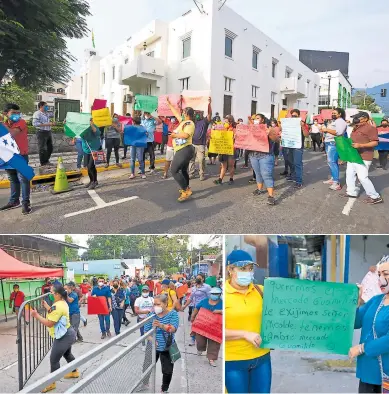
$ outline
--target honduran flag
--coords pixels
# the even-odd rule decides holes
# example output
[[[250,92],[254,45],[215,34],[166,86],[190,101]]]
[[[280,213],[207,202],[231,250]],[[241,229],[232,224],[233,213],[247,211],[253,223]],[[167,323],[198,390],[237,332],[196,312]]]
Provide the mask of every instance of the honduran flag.
[[[387,128],[378,127],[378,132],[379,142],[378,146],[375,147],[375,150],[389,150],[389,129]]]
[[[30,181],[35,175],[33,169],[29,166],[27,162],[20,154],[20,152],[16,142],[7,129],[4,125],[0,123],[0,170],[10,169],[14,169],[18,171]]]

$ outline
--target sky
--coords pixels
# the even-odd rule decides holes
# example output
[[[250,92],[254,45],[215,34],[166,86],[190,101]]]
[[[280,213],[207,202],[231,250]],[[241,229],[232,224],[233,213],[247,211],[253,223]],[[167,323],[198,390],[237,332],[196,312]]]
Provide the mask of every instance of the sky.
[[[350,81],[354,87],[375,86],[389,81],[389,52],[387,48],[389,9],[389,0],[380,0],[370,3],[365,0],[309,0],[274,0],[270,1],[260,0],[227,0],[226,4],[288,51],[298,58],[299,49],[342,51],[350,53],[350,64],[349,69]],[[111,49],[122,43],[135,32],[154,19],[169,21],[173,20],[195,6],[192,0],[110,0],[90,0],[92,16],[87,19],[89,28],[94,30],[96,49],[102,57],[107,55]],[[68,49],[78,59],[83,60],[84,49],[91,47],[91,35],[80,40],[68,40]]]

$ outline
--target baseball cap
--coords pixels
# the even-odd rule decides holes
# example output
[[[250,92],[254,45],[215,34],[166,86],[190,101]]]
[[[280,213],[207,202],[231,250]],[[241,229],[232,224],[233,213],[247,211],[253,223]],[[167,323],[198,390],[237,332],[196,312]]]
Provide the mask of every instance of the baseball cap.
[[[213,287],[210,292],[210,294],[222,294],[222,290],[218,287]]]
[[[233,250],[227,257],[227,265],[234,265],[239,267],[243,267],[250,264],[255,264],[250,254],[247,252],[243,250]]]
[[[76,285],[74,281],[69,281],[66,285],[71,287],[75,287]]]
[[[170,280],[169,279],[165,279],[161,282],[163,286],[164,285],[169,285],[170,284]]]
[[[368,113],[363,111],[361,111],[356,114],[351,116],[351,118],[355,119],[359,119],[364,118],[370,119],[370,117]]]
[[[149,291],[150,291],[149,286],[145,285],[142,287],[142,291],[146,290]]]

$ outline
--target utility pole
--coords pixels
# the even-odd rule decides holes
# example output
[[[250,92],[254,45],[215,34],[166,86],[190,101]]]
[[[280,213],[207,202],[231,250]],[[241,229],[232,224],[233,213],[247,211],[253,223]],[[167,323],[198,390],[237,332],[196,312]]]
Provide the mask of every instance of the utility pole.
[[[367,91],[367,83],[365,83],[365,87],[364,102],[364,107],[366,107],[366,103]]]
[[[329,81],[328,88],[328,109],[330,109],[330,105],[331,97],[330,99],[331,95],[330,93],[331,87],[331,74],[329,74],[328,77],[328,83]]]

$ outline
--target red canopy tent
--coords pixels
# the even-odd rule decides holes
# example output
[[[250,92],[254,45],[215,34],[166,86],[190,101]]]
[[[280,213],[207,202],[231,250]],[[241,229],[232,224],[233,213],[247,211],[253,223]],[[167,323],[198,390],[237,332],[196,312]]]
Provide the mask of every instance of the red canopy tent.
[[[0,280],[1,284],[5,315],[7,320],[6,308],[3,285],[3,279],[10,278],[34,278],[57,277],[63,277],[65,271],[61,268],[45,268],[33,266],[22,262],[13,257],[0,248]]]

